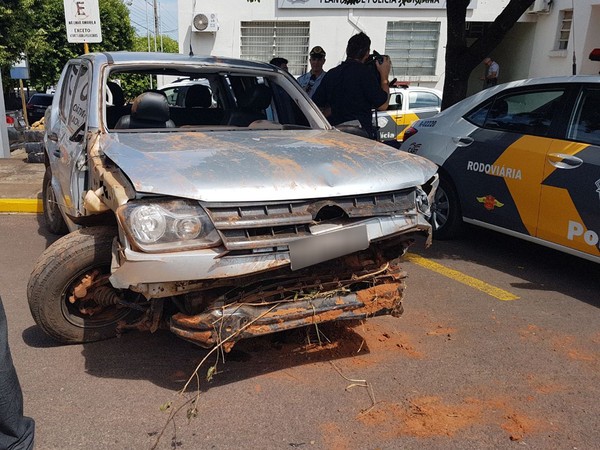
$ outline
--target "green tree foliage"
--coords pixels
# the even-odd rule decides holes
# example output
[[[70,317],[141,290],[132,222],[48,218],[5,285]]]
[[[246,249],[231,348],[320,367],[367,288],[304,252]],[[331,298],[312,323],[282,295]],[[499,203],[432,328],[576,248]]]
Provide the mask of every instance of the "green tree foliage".
[[[10,66],[20,59],[20,55],[25,52],[25,44],[28,34],[31,21],[30,14],[30,6],[34,0],[0,0],[0,73],[2,77],[4,90],[7,92],[11,89],[16,86],[16,81],[10,80],[9,75]]]
[[[85,52],[82,44],[71,44],[67,41],[63,0],[34,0],[31,13],[35,20],[35,27],[32,20],[27,26],[29,37],[26,43],[26,51],[29,58],[31,82],[36,88],[43,90],[49,86],[55,84],[65,63],[70,59]],[[122,0],[99,0],[99,9],[103,42],[95,44],[89,44],[90,51],[106,51],[131,50],[133,46],[134,30],[130,23],[128,10]]]
[[[133,100],[139,94],[147,90],[157,86],[157,82],[156,77],[152,77],[152,81],[148,75],[132,74],[126,74],[121,76],[117,76],[126,99],[129,101]],[[157,49],[161,50],[166,53],[179,53],[178,42],[167,36],[163,35],[161,39],[160,35],[157,40]],[[147,36],[135,36],[133,42],[133,46],[132,50],[142,52],[147,52],[150,46],[150,51],[154,51],[154,40],[152,36],[149,43]]]
[[[161,51],[165,53],[179,53],[179,47],[177,41],[165,35],[158,37],[156,43],[157,51]],[[149,41],[147,36],[135,36],[133,44],[133,50],[145,52],[149,51],[153,52],[155,47],[154,46],[154,40],[152,36],[151,36]]]
[[[0,2],[0,67],[7,68],[19,58],[20,53],[25,51],[24,43],[26,39],[29,20],[29,6],[33,0],[4,0]]]

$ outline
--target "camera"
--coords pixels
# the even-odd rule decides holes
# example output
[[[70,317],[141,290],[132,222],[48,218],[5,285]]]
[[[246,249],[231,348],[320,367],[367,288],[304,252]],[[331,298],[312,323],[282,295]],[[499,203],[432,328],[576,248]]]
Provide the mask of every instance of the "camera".
[[[385,57],[388,57],[388,55],[382,55],[378,53],[378,52],[374,50],[372,54],[369,55],[365,63],[365,64],[369,65],[370,64],[375,65],[377,61],[380,64],[384,63],[383,62]]]
[[[376,63],[382,64],[385,58],[390,56],[386,55],[382,55],[377,52],[378,51],[373,50],[373,53],[369,55],[366,61],[365,62],[366,65],[370,67],[374,70],[376,74],[378,79],[380,79],[380,76]]]

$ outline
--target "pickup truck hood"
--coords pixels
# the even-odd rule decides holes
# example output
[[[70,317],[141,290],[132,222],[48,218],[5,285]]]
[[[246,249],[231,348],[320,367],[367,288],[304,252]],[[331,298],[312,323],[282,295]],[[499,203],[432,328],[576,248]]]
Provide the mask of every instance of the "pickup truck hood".
[[[423,184],[436,172],[437,166],[425,159],[379,143],[334,130],[254,130],[197,132],[176,130],[171,132],[115,132],[103,135],[100,144],[102,151],[128,176],[137,192],[187,198],[210,202],[274,201],[354,195],[397,190]]]

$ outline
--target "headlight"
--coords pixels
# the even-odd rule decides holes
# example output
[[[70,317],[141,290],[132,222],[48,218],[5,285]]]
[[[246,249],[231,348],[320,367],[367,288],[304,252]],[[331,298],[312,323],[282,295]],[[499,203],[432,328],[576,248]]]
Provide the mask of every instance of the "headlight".
[[[418,211],[422,213],[428,220],[431,216],[431,205],[433,204],[435,193],[439,183],[439,175],[436,173],[424,184],[420,187],[416,188],[415,196],[416,204]]]
[[[416,197],[416,204],[417,210],[423,214],[428,220],[431,216],[430,203],[427,194],[418,186],[415,193]]]
[[[118,208],[117,215],[122,228],[133,246],[147,252],[158,252],[199,249],[212,247],[220,244],[221,240],[210,219],[204,210],[197,202],[184,200],[150,200],[148,201],[136,201],[130,202]]]

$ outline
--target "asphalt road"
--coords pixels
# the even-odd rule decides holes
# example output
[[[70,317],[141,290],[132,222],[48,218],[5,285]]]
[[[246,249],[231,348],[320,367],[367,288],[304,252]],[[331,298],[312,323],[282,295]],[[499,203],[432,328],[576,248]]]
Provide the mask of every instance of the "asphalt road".
[[[408,274],[404,316],[377,318],[355,327],[323,327],[322,331],[332,342],[322,346],[306,345],[302,333],[245,341],[219,362],[213,380],[206,381],[207,370],[215,358],[201,368],[197,416],[188,422],[185,405],[166,429],[156,448],[207,449],[443,449],[528,448],[593,449],[600,443],[600,328],[600,266],[485,230],[472,229],[462,241],[436,242],[429,250],[416,245],[404,266]],[[159,407],[172,400],[172,409],[184,404],[178,391],[207,352],[162,331],[152,334],[131,332],[118,339],[85,345],[58,346],[34,324],[27,305],[26,284],[35,259],[54,238],[42,232],[35,215],[0,215],[0,290],[9,322],[9,340],[24,393],[26,414],[36,418],[36,449],[151,449],[168,417]]]

